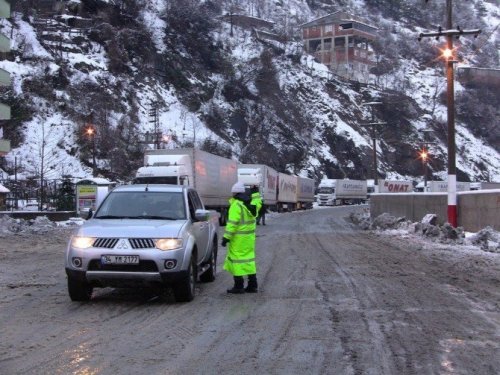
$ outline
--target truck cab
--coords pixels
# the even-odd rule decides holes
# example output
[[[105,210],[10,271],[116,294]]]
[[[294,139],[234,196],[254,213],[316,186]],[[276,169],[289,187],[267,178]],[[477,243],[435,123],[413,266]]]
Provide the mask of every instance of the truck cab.
[[[317,202],[319,206],[331,206],[335,205],[335,187],[336,185],[335,180],[325,179],[320,182],[317,191]]]
[[[145,166],[139,168],[136,174],[135,183],[144,184],[168,184],[189,186],[193,179],[191,172],[192,168],[190,160],[187,155],[145,155]]]

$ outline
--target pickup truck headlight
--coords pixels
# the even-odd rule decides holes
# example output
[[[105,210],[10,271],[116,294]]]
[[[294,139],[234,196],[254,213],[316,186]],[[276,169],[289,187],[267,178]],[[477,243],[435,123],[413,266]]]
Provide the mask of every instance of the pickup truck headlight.
[[[157,249],[165,251],[177,249],[182,247],[182,239],[170,238],[164,238],[160,239],[156,239],[156,247]]]
[[[77,248],[84,249],[88,248],[92,246],[95,240],[96,239],[92,237],[74,236],[71,240],[71,246]]]

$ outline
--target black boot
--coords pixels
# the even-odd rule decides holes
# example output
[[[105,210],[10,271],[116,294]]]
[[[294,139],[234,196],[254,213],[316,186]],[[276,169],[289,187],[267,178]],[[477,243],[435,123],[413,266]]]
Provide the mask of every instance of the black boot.
[[[241,276],[235,276],[233,277],[234,281],[234,285],[233,288],[227,290],[227,293],[237,294],[241,294],[245,293],[244,284],[244,278]]]
[[[245,292],[250,293],[257,293],[258,291],[258,286],[257,281],[256,274],[252,274],[254,275],[248,275],[248,284],[246,288],[245,287]]]

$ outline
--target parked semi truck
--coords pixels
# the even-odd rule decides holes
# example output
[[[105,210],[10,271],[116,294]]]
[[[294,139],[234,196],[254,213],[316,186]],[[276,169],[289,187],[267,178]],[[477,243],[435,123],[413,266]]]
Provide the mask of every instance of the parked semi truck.
[[[262,164],[240,164],[238,167],[238,181],[243,182],[247,187],[258,186],[264,203],[270,209],[276,211],[278,182],[278,172],[269,166]]]
[[[315,181],[312,179],[298,176],[297,202],[296,207],[298,209],[312,209],[314,200]]]
[[[314,200],[314,191],[315,183],[313,179],[292,175],[279,172],[278,175],[278,185],[277,208],[278,212],[293,211],[300,209],[307,209],[312,208]]]
[[[294,211],[296,207],[297,199],[298,181],[297,176],[294,176],[279,172],[278,175],[278,184],[277,207],[278,212],[290,211]]]
[[[196,189],[206,208],[219,212],[221,225],[225,225],[231,192],[231,188],[238,179],[236,161],[216,155],[194,148],[180,148],[178,149],[146,150],[144,157],[144,166],[139,168],[136,174],[135,183],[150,184],[167,184],[191,186]]]
[[[366,202],[367,198],[367,180],[335,179],[322,179],[319,185],[317,197],[318,201],[318,205],[322,206],[327,205],[333,206],[351,204],[358,204]]]
[[[479,190],[496,189],[500,189],[500,183],[496,182],[471,182],[470,185],[470,190]]]

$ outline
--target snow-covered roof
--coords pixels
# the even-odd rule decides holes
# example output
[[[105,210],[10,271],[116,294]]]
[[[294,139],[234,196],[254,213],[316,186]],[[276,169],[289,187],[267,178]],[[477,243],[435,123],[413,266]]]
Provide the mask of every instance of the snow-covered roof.
[[[11,191],[5,187],[4,186],[0,184],[0,193],[8,193]]]
[[[377,28],[362,21],[356,18],[352,15],[348,13],[340,11],[336,11],[336,12],[328,14],[310,21],[303,24],[299,25],[299,27],[304,28],[317,25],[322,25],[329,24],[335,22],[355,22],[366,26],[373,29],[373,30],[377,30]]]

